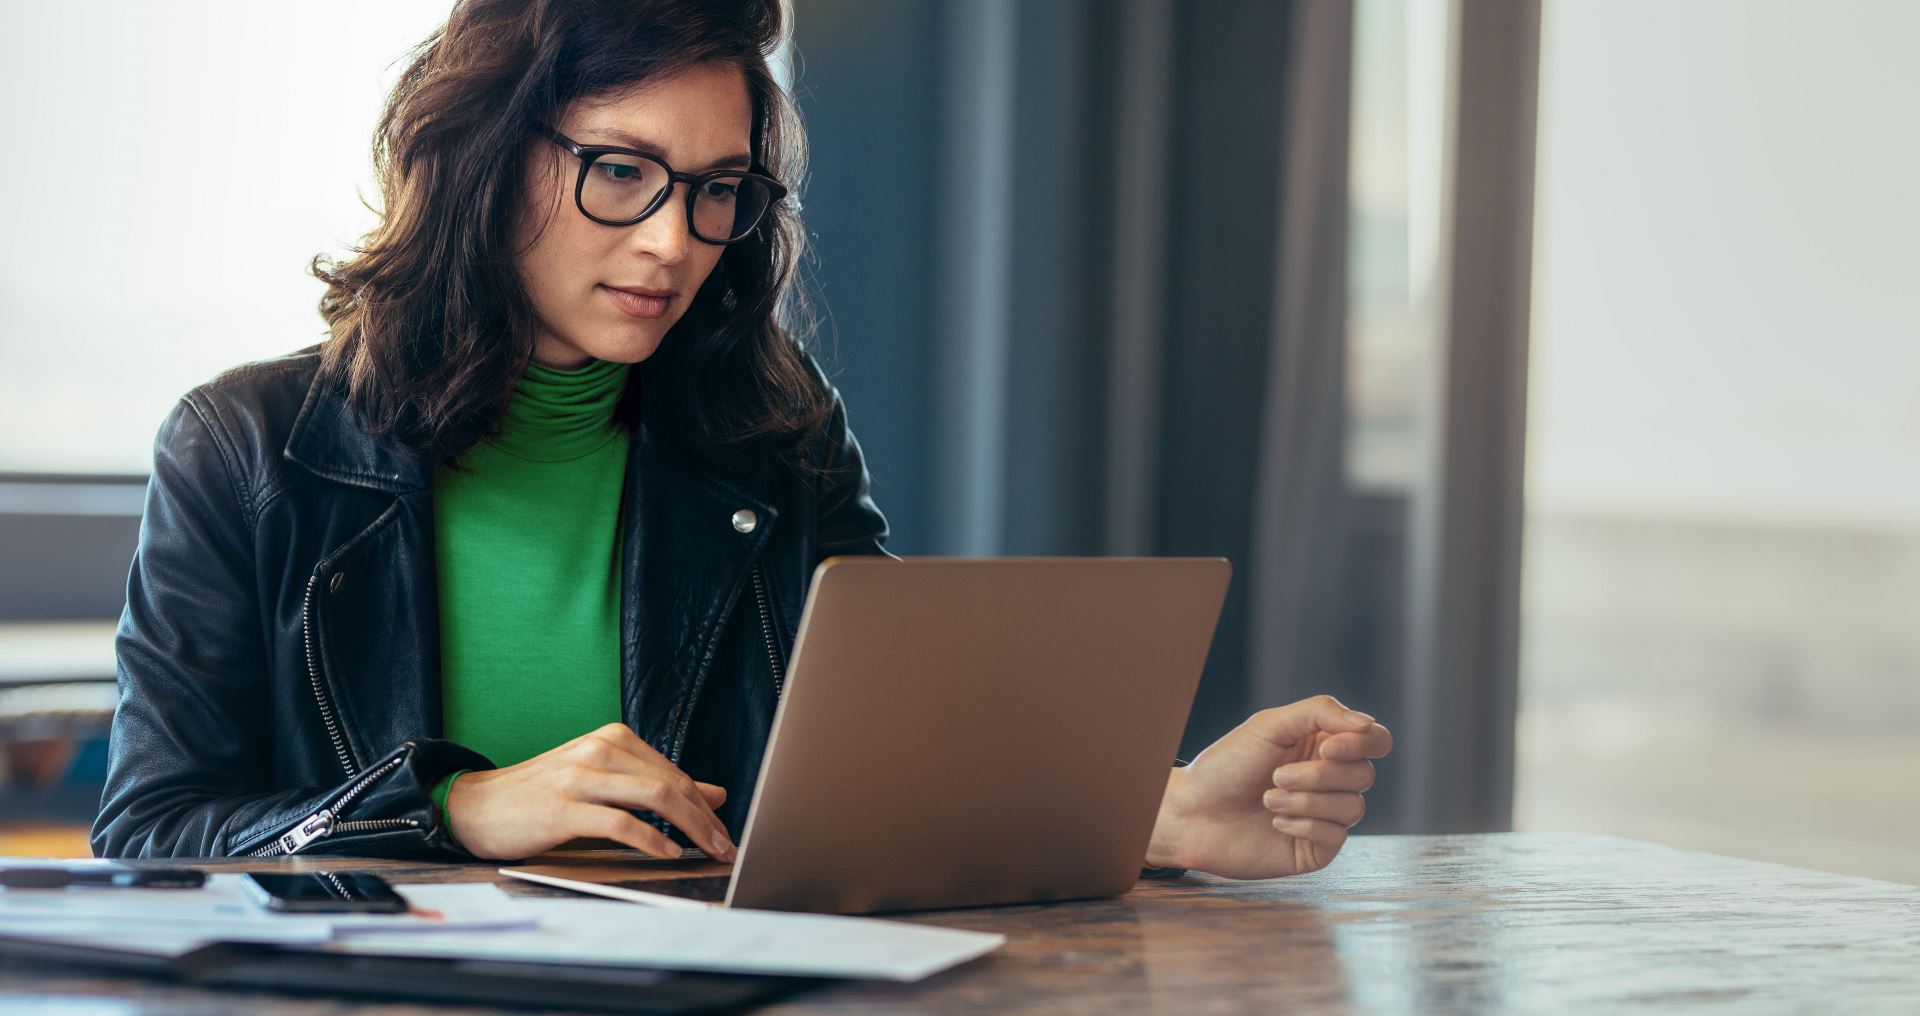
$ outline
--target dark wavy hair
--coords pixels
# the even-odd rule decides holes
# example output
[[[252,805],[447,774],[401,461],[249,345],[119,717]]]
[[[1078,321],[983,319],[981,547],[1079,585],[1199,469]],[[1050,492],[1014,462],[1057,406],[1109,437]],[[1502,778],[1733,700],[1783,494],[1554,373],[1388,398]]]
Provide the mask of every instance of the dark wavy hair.
[[[374,166],[382,198],[379,223],[344,260],[315,257],[311,271],[328,286],[319,308],[331,332],[322,349],[322,372],[344,392],[371,433],[417,455],[453,463],[494,429],[533,353],[535,319],[514,265],[514,224],[528,184],[526,145],[540,143],[531,125],[557,121],[566,106],[711,60],[741,67],[751,99],[754,166],[799,190],[806,146],[796,111],[767,68],[783,32],[780,0],[459,0],[445,24],[417,47],[386,104],[373,139]],[[709,462],[732,464],[751,456],[771,456],[805,474],[805,449],[831,413],[830,393],[801,346],[811,331],[793,278],[804,242],[795,198],[778,203],[750,237],[730,246],[655,353],[635,367],[615,417],[628,428],[639,425]]]

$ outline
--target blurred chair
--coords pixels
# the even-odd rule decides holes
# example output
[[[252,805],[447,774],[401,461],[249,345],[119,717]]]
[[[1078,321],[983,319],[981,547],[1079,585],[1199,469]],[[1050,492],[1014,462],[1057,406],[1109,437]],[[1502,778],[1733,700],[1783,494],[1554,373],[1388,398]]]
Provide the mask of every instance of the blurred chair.
[[[86,831],[95,810],[104,769],[108,731],[117,697],[112,622],[0,623],[0,856],[84,856],[90,853]]]

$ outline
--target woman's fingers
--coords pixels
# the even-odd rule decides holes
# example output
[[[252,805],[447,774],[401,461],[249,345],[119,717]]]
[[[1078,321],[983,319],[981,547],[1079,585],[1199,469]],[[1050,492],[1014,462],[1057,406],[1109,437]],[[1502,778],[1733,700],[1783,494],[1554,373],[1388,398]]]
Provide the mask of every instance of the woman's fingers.
[[[1313,847],[1312,865],[1300,865],[1303,869],[1312,870],[1324,867],[1341,848],[1347,838],[1347,830],[1338,824],[1321,819],[1289,816],[1276,816],[1272,821],[1274,828],[1284,834],[1306,842]]]
[[[578,801],[654,811],[685,833],[715,859],[730,860],[735,850],[723,826],[694,782],[682,775],[663,776],[659,771],[643,775],[579,767],[568,776],[563,789]]]
[[[616,808],[574,801],[563,814],[575,837],[594,837],[613,840],[655,856],[671,859],[679,858],[683,852],[672,840],[631,814]]]
[[[1366,810],[1364,799],[1358,792],[1305,792],[1274,789],[1267,791],[1263,797],[1263,804],[1278,817],[1299,817],[1320,819],[1335,823],[1344,828],[1350,828],[1361,820]]]
[[[1381,758],[1390,753],[1393,742],[1391,731],[1383,725],[1376,723],[1364,730],[1336,733],[1322,740],[1317,753],[1320,758],[1333,761],[1351,761]]]
[[[1283,765],[1274,771],[1273,780],[1274,786],[1283,790],[1364,792],[1374,785],[1375,771],[1371,762],[1364,760],[1345,762],[1321,760],[1311,760]]]
[[[642,742],[638,742],[647,754],[631,750],[631,746],[615,743],[612,739],[583,741],[573,751],[573,763],[591,769],[624,774],[647,779],[665,779],[698,808],[709,813],[725,801],[727,793],[723,787],[694,781],[670,762],[659,756]]]
[[[652,782],[664,781],[669,789],[704,817],[704,825],[710,829],[712,836],[704,838],[696,831],[700,823],[688,824],[664,807],[643,805],[658,812],[699,842],[716,859],[727,860],[733,856],[733,848],[724,826],[712,811],[726,800],[725,788],[693,781],[624,724],[612,723],[596,729],[565,746],[576,764],[591,770],[622,774]]]

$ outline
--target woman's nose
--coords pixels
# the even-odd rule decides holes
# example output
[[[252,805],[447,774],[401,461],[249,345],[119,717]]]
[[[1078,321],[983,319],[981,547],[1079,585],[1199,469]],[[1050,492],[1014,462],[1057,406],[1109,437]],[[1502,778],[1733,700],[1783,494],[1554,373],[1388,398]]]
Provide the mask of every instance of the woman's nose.
[[[674,264],[685,258],[691,243],[698,242],[690,233],[686,212],[687,183],[675,182],[667,198],[655,212],[631,227],[629,246],[634,252],[650,254],[665,264]]]

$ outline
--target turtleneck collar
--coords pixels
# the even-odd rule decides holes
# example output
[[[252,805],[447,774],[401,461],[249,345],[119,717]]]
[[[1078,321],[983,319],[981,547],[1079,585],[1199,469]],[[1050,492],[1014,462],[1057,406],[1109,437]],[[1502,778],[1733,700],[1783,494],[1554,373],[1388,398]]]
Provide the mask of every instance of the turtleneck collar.
[[[568,461],[597,450],[620,431],[612,414],[625,388],[631,364],[591,359],[585,366],[572,370],[561,370],[530,362],[517,384],[492,442],[501,450],[524,459],[548,462]]]

